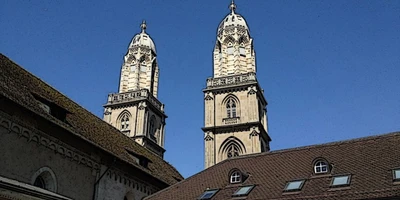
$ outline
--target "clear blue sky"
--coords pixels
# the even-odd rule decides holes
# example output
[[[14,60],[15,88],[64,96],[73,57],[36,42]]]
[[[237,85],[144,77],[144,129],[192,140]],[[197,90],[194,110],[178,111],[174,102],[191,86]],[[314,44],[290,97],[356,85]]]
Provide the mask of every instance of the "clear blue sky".
[[[248,22],[256,50],[257,76],[268,101],[269,128],[272,150],[322,143],[396,131],[400,131],[400,0],[353,1],[309,0],[237,0],[237,12],[243,15]],[[160,90],[159,99],[165,104],[168,116],[166,130],[166,160],[171,163],[186,177],[202,170],[204,157],[203,136],[203,94],[206,78],[212,75],[212,51],[215,43],[217,26],[227,13],[230,0],[182,0],[70,1],[36,1],[0,0],[0,52],[4,54],[90,111],[101,118],[108,93],[117,92],[122,61],[131,38],[139,32],[142,19],[146,19],[148,26],[147,31],[155,41],[160,69]]]

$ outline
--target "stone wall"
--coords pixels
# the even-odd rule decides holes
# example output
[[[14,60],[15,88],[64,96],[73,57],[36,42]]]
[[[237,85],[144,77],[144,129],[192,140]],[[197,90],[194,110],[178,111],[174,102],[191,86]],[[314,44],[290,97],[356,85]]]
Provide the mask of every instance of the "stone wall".
[[[23,183],[32,184],[35,180],[35,176],[44,169],[50,169],[54,174],[56,181],[56,187],[54,192],[74,199],[92,199],[94,188],[94,184],[96,180],[98,164],[78,151],[40,131],[24,127],[0,115],[0,176],[16,180]],[[48,133],[51,134],[58,134],[56,133]]]

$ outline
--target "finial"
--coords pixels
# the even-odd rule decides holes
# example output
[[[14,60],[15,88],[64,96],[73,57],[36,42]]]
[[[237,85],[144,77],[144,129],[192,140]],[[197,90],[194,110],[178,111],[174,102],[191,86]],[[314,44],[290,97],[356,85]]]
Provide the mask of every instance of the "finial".
[[[230,9],[233,14],[236,9],[236,3],[235,5],[234,0],[232,0],[230,5],[229,8]]]
[[[143,32],[144,34],[147,27],[146,22],[147,21],[143,20],[141,26],[140,26],[142,30],[142,34]]]

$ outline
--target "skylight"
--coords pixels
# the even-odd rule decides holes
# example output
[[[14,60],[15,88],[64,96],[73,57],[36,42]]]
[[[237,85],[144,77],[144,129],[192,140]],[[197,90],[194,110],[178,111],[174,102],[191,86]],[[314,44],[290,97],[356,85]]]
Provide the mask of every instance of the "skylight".
[[[211,199],[215,194],[218,190],[219,189],[215,189],[213,190],[207,190],[200,196],[199,200],[204,200]]]
[[[393,170],[393,179],[396,181],[400,181],[400,169],[397,169]]]
[[[292,191],[301,190],[304,184],[305,180],[298,180],[296,181],[292,181],[287,183],[284,190],[287,191]]]
[[[332,181],[331,186],[335,187],[336,186],[345,186],[350,184],[350,175],[347,175],[343,176],[339,176],[333,177]]]
[[[247,186],[241,187],[237,190],[236,191],[232,196],[245,196],[249,194],[254,187],[254,185],[250,185],[252,186]]]

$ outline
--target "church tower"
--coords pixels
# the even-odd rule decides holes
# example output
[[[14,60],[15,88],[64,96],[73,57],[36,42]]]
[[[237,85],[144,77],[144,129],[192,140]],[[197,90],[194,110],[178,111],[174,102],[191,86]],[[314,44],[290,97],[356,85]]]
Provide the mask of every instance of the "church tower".
[[[213,77],[207,79],[206,87],[203,91],[205,104],[205,124],[203,128],[205,144],[205,167],[207,168],[223,160],[240,155],[264,152],[269,151],[269,143],[271,140],[268,134],[267,109],[266,111],[267,102],[264,96],[263,92],[256,78],[256,70],[255,53],[253,43],[248,26],[244,18],[236,12],[236,4],[232,1],[230,7],[230,12],[218,26],[216,43],[213,54]]]
[[[104,120],[120,130],[122,134],[126,135],[163,158],[164,151],[164,138],[165,120],[167,117],[164,112],[164,105],[157,99],[158,89],[159,67],[158,68],[156,49],[153,41],[150,36],[146,33],[146,24],[144,20],[141,26],[141,32],[134,36],[128,47],[127,53],[124,57],[124,61],[122,65],[119,89],[118,93],[109,94],[107,102],[104,106]]]

